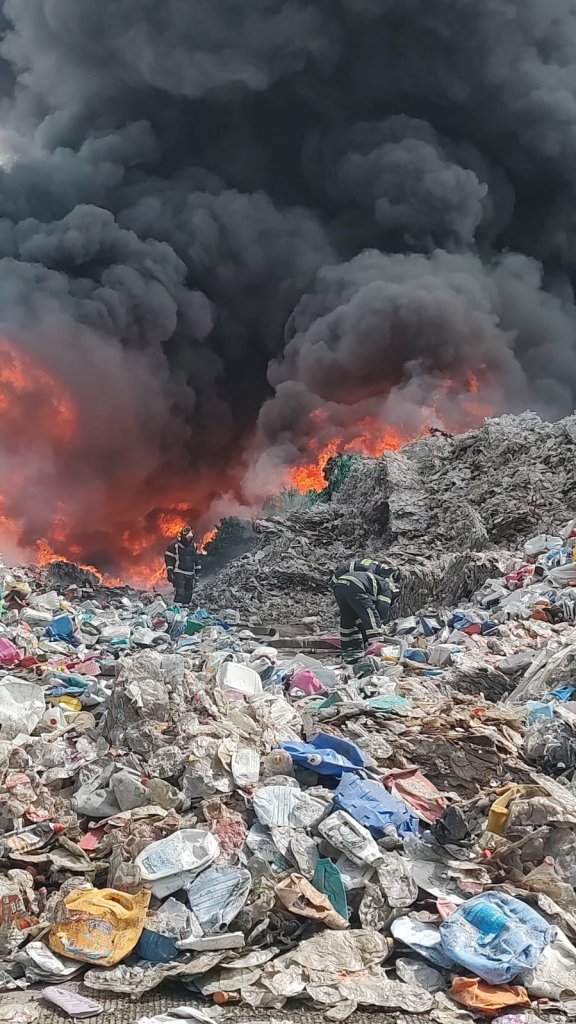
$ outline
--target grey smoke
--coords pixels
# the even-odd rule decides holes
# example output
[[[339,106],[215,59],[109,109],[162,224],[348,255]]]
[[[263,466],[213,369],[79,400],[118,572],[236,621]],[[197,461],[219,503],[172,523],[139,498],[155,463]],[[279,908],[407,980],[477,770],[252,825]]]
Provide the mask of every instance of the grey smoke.
[[[576,390],[576,317],[572,281],[576,259],[576,8],[572,0],[441,0],[219,0],[1,0],[0,67],[0,330],[51,373],[79,408],[76,442],[61,452],[39,437],[23,481],[3,497],[23,523],[25,539],[50,533],[59,508],[74,519],[77,542],[89,561],[114,545],[114,560],[122,562],[131,530],[153,545],[156,510],[178,501],[201,523],[226,493],[240,505],[264,450],[270,467],[300,459],[312,434],[352,433],[356,422],[368,415],[406,430],[417,429],[423,407],[433,394],[437,413],[457,428],[467,415],[460,398],[470,371],[481,379],[481,400],[497,409],[533,408],[554,418],[573,409]],[[0,423],[0,462],[12,466],[16,442]]]

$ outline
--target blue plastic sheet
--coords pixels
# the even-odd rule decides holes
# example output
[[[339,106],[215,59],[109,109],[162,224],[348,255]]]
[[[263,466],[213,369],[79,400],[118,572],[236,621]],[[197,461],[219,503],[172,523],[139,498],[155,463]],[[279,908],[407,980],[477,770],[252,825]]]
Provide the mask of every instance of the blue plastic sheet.
[[[519,900],[503,893],[489,892],[473,897],[462,904],[440,927],[442,948],[447,956],[491,985],[512,982],[518,975],[535,968],[545,947],[556,938],[557,929],[549,924],[533,909]]]
[[[141,934],[140,938],[135,951],[143,959],[152,963],[169,963],[179,959],[183,956],[176,946],[176,939],[156,932],[148,929],[144,929]]]
[[[335,911],[347,921],[349,916],[346,892],[340,872],[336,865],[329,859],[318,858],[312,879],[312,885],[320,892],[326,895]]]
[[[526,706],[528,711],[527,718],[527,724],[532,725],[537,719],[542,717],[550,719],[554,718],[554,705],[548,702],[538,701],[528,701]]]
[[[462,630],[472,625],[472,621],[463,611],[455,611],[448,621],[447,625],[452,629]]]
[[[54,618],[45,631],[45,635],[50,639],[64,641],[73,646],[79,646],[79,641],[74,634],[74,623],[72,619],[69,615],[63,614]]]
[[[550,696],[562,701],[567,701],[571,699],[573,693],[575,688],[573,684],[565,684],[565,685],[558,687],[550,692]]]
[[[52,671],[52,677],[68,688],[72,688],[81,692],[85,690],[89,685],[90,681],[89,677],[84,676],[78,673],[69,673],[57,671]]]
[[[394,796],[381,784],[346,774],[342,779],[335,793],[334,804],[336,808],[347,812],[359,823],[366,827],[376,839],[382,838],[392,825],[399,835],[419,834],[419,820],[405,803]]]
[[[365,701],[366,707],[377,710],[394,713],[401,712],[410,708],[410,700],[399,695],[393,694],[385,694],[370,698]],[[325,703],[323,706],[327,706]]]
[[[422,664],[428,662],[428,655],[426,651],[420,648],[412,648],[408,647],[403,651],[403,656],[409,660]]]
[[[323,733],[319,733],[310,743],[306,743],[291,741],[284,741],[277,745],[289,753],[294,764],[311,769],[321,774],[339,777],[348,772],[357,772],[365,767],[365,760],[360,749],[353,744],[339,737]]]

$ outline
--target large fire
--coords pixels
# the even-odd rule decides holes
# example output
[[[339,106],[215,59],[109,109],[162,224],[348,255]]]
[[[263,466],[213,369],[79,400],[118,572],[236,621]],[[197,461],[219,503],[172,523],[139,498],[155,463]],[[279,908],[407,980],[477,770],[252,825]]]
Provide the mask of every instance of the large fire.
[[[42,565],[57,560],[73,561],[92,572],[105,584],[116,585],[127,582],[136,587],[149,587],[165,582],[164,549],[186,523],[199,528],[198,549],[203,552],[217,531],[208,511],[212,502],[231,490],[242,508],[242,443],[226,474],[202,465],[188,476],[169,465],[158,477],[138,476],[137,465],[132,481],[125,482],[122,472],[99,480],[84,448],[86,432],[82,402],[41,362],[7,339],[0,337],[0,550],[13,552],[12,561],[30,560]],[[342,407],[349,421],[340,427],[321,410],[311,412],[308,437],[302,440],[301,463],[286,470],[285,484],[302,492],[322,490],[326,484],[324,470],[329,459],[340,452],[358,452],[373,456],[398,449],[434,425],[459,430],[476,425],[493,411],[483,399],[477,378],[467,373],[457,385],[448,380],[439,382],[437,391],[422,408],[420,422],[404,428],[395,420],[394,425],[365,410],[351,426],[352,407]],[[114,464],[115,449],[103,448],[104,465]],[[444,415],[446,408],[456,410],[454,417]],[[126,442],[122,435],[117,442],[119,447]]]
[[[367,456],[378,457],[386,451],[397,451],[410,442],[427,433],[432,425],[448,430],[452,424],[448,423],[438,408],[440,397],[450,394],[455,388],[454,381],[447,379],[440,384],[437,394],[430,396],[428,404],[422,407],[420,421],[416,429],[403,429],[386,424],[374,417],[361,418],[352,428],[347,427],[346,436],[334,437],[324,443],[314,435],[308,445],[306,461],[292,469],[289,475],[289,485],[300,492],[321,491],[326,487],[325,467],[331,458],[340,453],[359,453]],[[479,381],[475,374],[467,372],[457,390],[457,404],[456,429],[461,430],[476,426],[494,412],[492,405],[479,399]],[[322,438],[325,418],[320,411],[314,411],[310,417]]]
[[[331,458],[342,452],[357,453],[377,457],[387,450],[398,450],[408,441],[413,439],[408,435],[403,436],[397,429],[381,425],[375,420],[365,419],[357,424],[357,435],[347,440],[335,439],[322,446],[312,445],[313,460],[296,467],[291,472],[289,478],[290,485],[302,493],[313,491],[319,492],[326,487],[325,468]]]

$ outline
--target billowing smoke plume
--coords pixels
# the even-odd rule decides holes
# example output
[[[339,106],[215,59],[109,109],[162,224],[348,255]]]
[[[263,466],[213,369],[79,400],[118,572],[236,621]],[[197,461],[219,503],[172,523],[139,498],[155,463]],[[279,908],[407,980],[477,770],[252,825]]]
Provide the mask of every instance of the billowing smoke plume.
[[[573,410],[576,391],[576,312],[572,282],[576,265],[576,7],[568,0],[301,0],[1,0],[0,49],[0,510],[27,546],[41,536],[63,552],[111,569],[147,559],[172,508],[208,527],[217,511],[252,500],[273,484],[273,470],[305,459],[310,440],[352,436],[359,422],[381,423],[407,433],[421,428],[423,407],[452,427],[467,426],[471,388],[479,407],[516,410],[529,406],[552,418]]]

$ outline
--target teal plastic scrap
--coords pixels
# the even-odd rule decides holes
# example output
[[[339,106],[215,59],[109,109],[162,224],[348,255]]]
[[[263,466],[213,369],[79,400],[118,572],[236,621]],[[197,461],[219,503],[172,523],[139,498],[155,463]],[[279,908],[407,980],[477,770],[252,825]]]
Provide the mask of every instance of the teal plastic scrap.
[[[389,712],[400,712],[409,709],[411,705],[410,700],[399,695],[391,694],[385,694],[370,698],[365,701],[365,705],[369,708]]]
[[[320,892],[326,895],[335,911],[347,921],[349,915],[345,889],[340,871],[330,859],[322,859],[317,860],[311,884]]]

